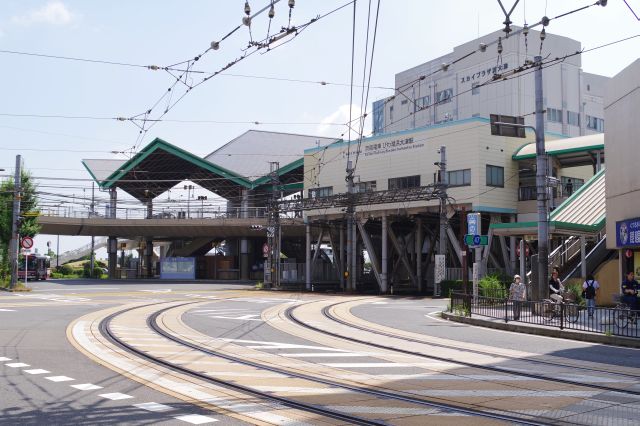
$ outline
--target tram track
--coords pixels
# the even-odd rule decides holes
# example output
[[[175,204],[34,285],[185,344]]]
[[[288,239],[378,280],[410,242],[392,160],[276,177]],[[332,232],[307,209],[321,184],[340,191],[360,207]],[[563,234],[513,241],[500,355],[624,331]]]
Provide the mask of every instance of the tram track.
[[[398,401],[432,409],[488,419],[526,425],[538,425],[556,423],[567,423],[556,419],[546,419],[543,423],[528,416],[516,412],[512,415],[489,412],[467,407],[427,400],[399,393],[361,387],[307,374],[260,363],[202,346],[177,336],[163,329],[159,323],[159,318],[171,309],[180,308],[195,302],[190,302],[159,309],[147,317],[146,324],[150,330],[168,340],[204,354],[254,368],[316,383],[351,392],[391,401]],[[119,338],[111,328],[111,324],[117,317],[141,307],[132,307],[115,312],[100,321],[99,326],[100,333],[113,344],[134,355],[173,371],[185,374],[202,381],[244,393],[263,400],[277,403],[290,408],[358,425],[379,425],[387,423],[356,416],[289,398],[257,390],[251,387],[219,379],[154,356],[135,347]]]
[[[431,360],[455,364],[464,367],[474,368],[497,373],[543,381],[592,389],[600,391],[621,393],[640,397],[640,391],[631,389],[619,388],[592,383],[585,383],[573,380],[556,377],[552,377],[535,373],[530,373],[504,368],[464,361],[454,358],[427,354],[347,336],[306,323],[295,316],[294,311],[300,308],[300,305],[286,309],[285,315],[288,320],[304,328],[349,342],[361,344],[371,347]],[[403,340],[403,341],[425,345],[431,345],[431,343],[354,324],[349,323],[331,313],[332,308],[347,302],[339,302],[323,307],[322,316],[329,320],[347,327],[371,333],[385,337]],[[439,344],[439,346],[455,350],[467,350],[453,346]],[[581,367],[567,365],[566,367],[581,371]],[[497,356],[495,354],[488,352],[482,355]],[[630,375],[633,379],[640,379],[636,376]],[[586,368],[582,371],[594,371]],[[623,375],[625,373],[608,373]],[[482,351],[474,351],[480,353]]]

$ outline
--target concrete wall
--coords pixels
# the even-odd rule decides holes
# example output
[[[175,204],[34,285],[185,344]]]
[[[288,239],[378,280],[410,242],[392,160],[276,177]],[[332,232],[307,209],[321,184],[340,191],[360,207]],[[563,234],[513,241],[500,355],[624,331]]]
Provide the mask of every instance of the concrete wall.
[[[640,137],[640,58],[618,74],[612,78],[607,87],[607,92],[605,98],[605,123],[606,127],[605,146],[605,156],[608,165],[606,185],[607,235],[615,236],[616,222],[621,220],[640,217],[640,156],[638,152]],[[607,248],[615,248],[616,238],[607,238]]]

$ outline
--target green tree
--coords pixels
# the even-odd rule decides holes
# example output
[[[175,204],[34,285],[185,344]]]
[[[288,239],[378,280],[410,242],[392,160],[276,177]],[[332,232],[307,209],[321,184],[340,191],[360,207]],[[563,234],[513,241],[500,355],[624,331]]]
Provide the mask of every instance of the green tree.
[[[10,272],[9,257],[9,244],[11,239],[14,191],[15,186],[13,177],[0,181],[0,280],[5,280]],[[34,212],[38,211],[38,207],[37,188],[30,174],[23,170],[22,175],[21,208],[20,214],[27,212]],[[19,232],[21,236],[28,236],[32,237],[39,233],[40,228],[36,217],[24,217],[21,221]]]

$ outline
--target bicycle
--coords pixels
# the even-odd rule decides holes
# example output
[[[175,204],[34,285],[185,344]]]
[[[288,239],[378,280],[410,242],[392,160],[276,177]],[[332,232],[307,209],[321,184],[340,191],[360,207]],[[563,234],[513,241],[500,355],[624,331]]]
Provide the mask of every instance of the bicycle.
[[[629,305],[622,302],[616,304],[614,311],[614,323],[617,327],[622,328],[626,328],[630,322],[635,325],[637,323],[638,313],[637,311],[632,311]]]
[[[560,317],[562,314],[562,306],[564,306],[564,315],[567,322],[574,323],[579,319],[579,315],[580,307],[575,302],[576,298],[573,293],[565,292],[561,294],[562,298],[562,301],[558,301],[551,299],[543,299],[542,314],[545,322],[549,322],[556,317]]]

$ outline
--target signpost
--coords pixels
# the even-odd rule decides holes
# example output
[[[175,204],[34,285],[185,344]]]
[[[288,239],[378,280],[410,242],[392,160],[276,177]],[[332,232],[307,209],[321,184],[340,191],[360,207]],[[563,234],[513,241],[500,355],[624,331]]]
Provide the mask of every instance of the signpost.
[[[481,246],[485,246],[488,245],[488,235],[467,234],[464,239],[464,243],[468,246],[474,248]]]
[[[473,265],[472,279],[473,281],[473,296],[474,304],[477,303],[478,292],[479,272],[479,266],[478,262],[474,262]]]
[[[32,238],[27,236],[22,238],[21,243],[22,248],[26,249],[30,249],[33,247],[34,243]]]

